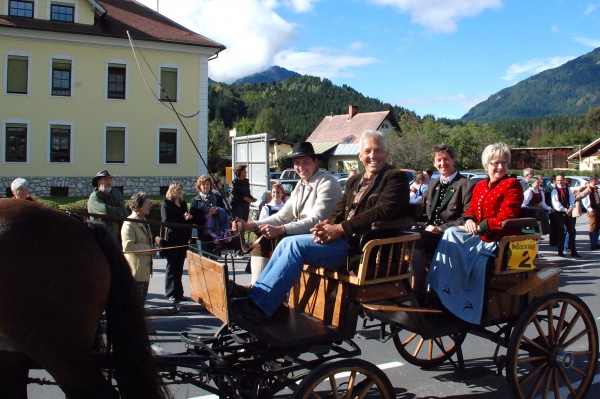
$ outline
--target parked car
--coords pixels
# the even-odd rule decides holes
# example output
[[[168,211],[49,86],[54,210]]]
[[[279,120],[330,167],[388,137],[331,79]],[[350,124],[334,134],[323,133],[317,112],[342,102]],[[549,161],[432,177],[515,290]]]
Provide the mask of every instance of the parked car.
[[[486,178],[488,176],[487,173],[483,172],[474,172],[464,171],[460,171],[460,173],[466,177],[471,178],[478,177],[482,177]],[[480,181],[481,179],[477,180]]]
[[[337,179],[346,178],[348,177],[348,173],[332,173],[332,177],[333,176]]]
[[[295,179],[299,180],[301,178],[300,177],[296,172],[294,168],[287,168],[289,169],[285,169],[281,174],[279,178],[282,179],[286,180],[291,179]]]
[[[348,177],[343,177],[339,179],[338,178],[338,183],[339,182],[342,189],[342,193],[345,189],[345,187],[347,183],[348,179]]]
[[[565,176],[566,178],[570,178],[571,180],[571,188],[575,188],[578,189],[585,185],[589,183],[589,176]]]
[[[277,179],[281,178],[282,172],[270,172],[269,175],[270,179]]]
[[[283,187],[285,194],[286,192],[287,199],[289,199],[292,191],[293,191],[299,181],[299,179],[273,179],[271,180],[270,181],[270,189],[274,183],[278,182],[279,184],[280,182]]]

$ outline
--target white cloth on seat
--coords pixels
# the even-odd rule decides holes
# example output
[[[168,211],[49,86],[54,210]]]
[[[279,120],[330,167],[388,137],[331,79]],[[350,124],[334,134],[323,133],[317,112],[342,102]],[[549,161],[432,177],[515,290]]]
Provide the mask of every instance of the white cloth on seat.
[[[497,242],[485,242],[481,240],[480,236],[469,233],[457,227],[451,227],[445,231],[436,251],[435,258],[430,267],[428,276],[430,288],[437,293],[443,305],[456,316],[470,323],[479,324],[481,319],[484,295],[486,266],[488,259],[495,256],[494,251],[497,247]]]

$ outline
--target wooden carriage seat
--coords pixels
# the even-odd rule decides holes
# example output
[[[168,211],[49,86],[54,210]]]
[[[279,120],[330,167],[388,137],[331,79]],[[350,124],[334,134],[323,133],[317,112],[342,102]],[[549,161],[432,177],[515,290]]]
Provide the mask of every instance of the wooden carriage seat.
[[[417,233],[408,233],[395,230],[378,230],[369,232],[361,237],[362,254],[357,273],[349,273],[345,270],[332,271],[324,268],[305,265],[299,281],[291,290],[288,306],[304,312],[335,327],[344,328],[347,320],[349,329],[355,329],[356,319],[361,303],[401,297],[410,294],[410,274],[409,269],[412,261],[416,241],[421,236]]]
[[[534,247],[537,248],[541,235],[539,233],[531,234],[513,235],[504,237],[499,241],[497,257],[488,264],[487,289],[485,295],[485,309],[482,318],[483,322],[495,323],[517,316],[527,304],[540,295],[558,290],[558,276],[561,270],[553,263],[536,257]],[[503,221],[503,229],[510,230],[528,230],[537,225],[537,219],[528,217]],[[511,254],[517,256],[508,266]]]

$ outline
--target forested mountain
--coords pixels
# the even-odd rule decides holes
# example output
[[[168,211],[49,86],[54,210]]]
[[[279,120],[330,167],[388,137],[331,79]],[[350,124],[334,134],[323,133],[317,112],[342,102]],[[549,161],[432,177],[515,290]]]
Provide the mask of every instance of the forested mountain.
[[[277,66],[271,66],[268,70],[250,75],[237,80],[232,84],[236,85],[240,85],[246,83],[254,84],[267,83],[272,83],[281,81],[291,77],[301,76],[299,73],[287,70],[287,69]]]
[[[209,127],[208,152],[211,171],[217,172],[230,165],[229,157],[231,153],[227,131],[235,127],[238,135],[269,132],[271,137],[292,142],[304,141],[327,115],[348,114],[348,104],[359,106],[359,112],[391,110],[402,129],[401,137],[390,137],[390,159],[394,164],[419,170],[431,167],[430,150],[434,144],[445,142],[454,146],[460,169],[480,168],[480,156],[484,146],[501,140],[512,146],[531,147],[587,145],[599,137],[600,127],[600,106],[593,106],[600,91],[600,78],[595,61],[600,55],[597,50],[552,71],[547,71],[526,80],[529,89],[519,89],[498,97],[494,102],[487,101],[475,107],[461,120],[436,119],[430,115],[421,117],[406,109],[364,96],[347,85],[336,86],[329,80],[311,76],[298,76],[275,82],[255,84],[227,84],[209,81]],[[526,108],[527,104],[546,104],[552,113],[537,111],[542,106]],[[557,100],[568,93],[580,101]],[[561,101],[568,106],[559,108]]]
[[[591,107],[600,107],[600,47],[589,53],[570,61],[559,67],[544,71],[499,92],[491,96],[485,101],[477,105],[462,117],[462,121],[474,121],[480,123],[491,123],[514,119],[560,115],[585,115]]]
[[[267,131],[279,139],[294,142],[305,140],[326,115],[348,114],[348,104],[359,106],[359,112],[369,112],[391,110],[397,120],[418,120],[415,113],[404,108],[390,105],[379,100],[367,97],[348,86],[336,86],[329,80],[311,76],[298,76],[274,83],[231,85],[209,81],[209,121],[221,123],[227,128],[235,127],[239,134],[246,134]]]

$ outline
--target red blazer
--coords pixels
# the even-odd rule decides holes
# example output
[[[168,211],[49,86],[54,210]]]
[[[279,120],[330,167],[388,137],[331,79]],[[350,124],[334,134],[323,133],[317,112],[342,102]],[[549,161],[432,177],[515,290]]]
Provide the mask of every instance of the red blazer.
[[[488,187],[489,179],[481,181],[475,185],[473,195],[469,207],[465,213],[464,220],[471,219],[478,223],[483,233],[482,240],[488,242],[500,240],[503,236],[517,233],[519,232],[504,232],[500,236],[501,223],[505,220],[519,217],[522,202],[524,198],[523,189],[518,179],[506,177],[496,182],[490,183],[491,187]]]

